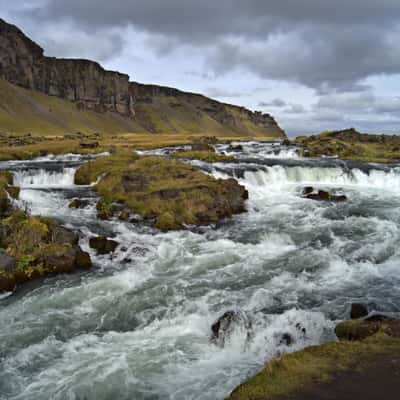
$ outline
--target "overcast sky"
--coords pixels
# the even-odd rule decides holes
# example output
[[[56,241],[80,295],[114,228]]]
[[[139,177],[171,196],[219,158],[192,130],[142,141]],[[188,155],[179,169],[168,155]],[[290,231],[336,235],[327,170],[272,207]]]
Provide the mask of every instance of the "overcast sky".
[[[222,101],[241,105],[273,114],[290,136],[352,126],[364,132],[400,133],[400,0],[126,0],[0,0],[0,17],[17,25],[44,48],[47,55],[56,56],[87,58],[99,61],[104,67],[128,73],[132,80],[171,86],[190,91],[202,93]]]

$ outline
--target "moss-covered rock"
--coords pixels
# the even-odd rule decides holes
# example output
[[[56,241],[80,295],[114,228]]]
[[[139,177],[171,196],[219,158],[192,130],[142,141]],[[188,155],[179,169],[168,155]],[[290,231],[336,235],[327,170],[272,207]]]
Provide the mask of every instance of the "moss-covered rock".
[[[78,238],[76,234],[48,219],[30,216],[23,211],[13,210],[7,217],[2,219],[0,223],[0,232],[4,233],[0,238],[0,244],[3,248],[2,252],[6,254],[9,260],[13,260],[12,269],[9,262],[7,266],[0,264],[0,292],[12,290],[17,285],[36,278],[56,273],[69,273],[81,268],[91,268],[91,261],[89,255],[81,250],[78,244]]]
[[[97,205],[99,217],[107,219],[122,214],[137,214],[163,231],[182,229],[185,225],[202,224],[216,222],[226,217],[245,211],[245,201],[248,197],[247,191],[233,179],[219,180],[197,170],[193,166],[177,161],[160,157],[140,157],[123,153],[104,158],[100,158],[84,165],[77,171],[75,179],[78,184],[87,184],[99,180],[95,187],[101,198]]]

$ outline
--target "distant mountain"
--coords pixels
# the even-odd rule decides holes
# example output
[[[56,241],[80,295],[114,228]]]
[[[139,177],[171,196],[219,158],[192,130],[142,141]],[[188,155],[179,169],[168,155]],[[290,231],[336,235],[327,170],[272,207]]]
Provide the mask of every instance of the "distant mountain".
[[[166,87],[130,82],[128,75],[103,69],[98,63],[87,60],[46,57],[42,48],[28,37],[18,28],[0,19],[0,96],[0,131],[8,130],[14,133],[31,131],[63,133],[76,129],[92,131],[123,132],[175,133],[256,136],[263,136],[285,138],[285,134],[271,115],[251,111],[245,108],[222,103],[198,94],[189,93]]]

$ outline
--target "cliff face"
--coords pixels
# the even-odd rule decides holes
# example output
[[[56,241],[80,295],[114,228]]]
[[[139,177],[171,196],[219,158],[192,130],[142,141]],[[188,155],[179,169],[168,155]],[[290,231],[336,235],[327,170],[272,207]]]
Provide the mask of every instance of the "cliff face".
[[[86,60],[73,60],[45,57],[43,49],[27,37],[16,27],[0,19],[0,77],[14,84],[30,89],[37,90],[46,94],[59,97],[76,102],[78,107],[100,111],[111,111],[126,115],[131,115],[133,111],[131,98],[129,92],[129,75],[104,70],[98,63]]]
[[[150,109],[161,109],[161,104],[168,108],[171,115],[179,113],[192,116],[192,121],[197,121],[198,125],[204,126],[204,129],[219,130],[211,123],[215,123],[222,126],[233,134],[264,135],[268,136],[285,137],[285,134],[270,114],[264,114],[260,112],[253,112],[243,107],[222,103],[199,94],[184,92],[177,89],[155,85],[147,85],[134,82],[130,82],[130,91],[135,103],[136,115],[139,121],[144,114],[147,120],[141,123],[158,122],[153,116],[152,119]],[[149,130],[155,132],[159,131],[155,123],[150,126],[148,126]],[[189,122],[188,126],[189,132],[191,129],[191,125]]]
[[[45,56],[42,48],[30,39],[18,28],[0,19],[0,78],[19,86],[73,102],[78,110],[92,110],[100,113],[111,112],[127,118],[129,126],[138,127],[139,131],[155,133],[208,133],[230,135],[270,136],[284,138],[285,135],[271,115],[251,111],[244,108],[218,102],[201,95],[183,92],[176,89],[153,85],[145,85],[129,81],[129,75],[105,70],[97,63],[89,60],[61,59]]]

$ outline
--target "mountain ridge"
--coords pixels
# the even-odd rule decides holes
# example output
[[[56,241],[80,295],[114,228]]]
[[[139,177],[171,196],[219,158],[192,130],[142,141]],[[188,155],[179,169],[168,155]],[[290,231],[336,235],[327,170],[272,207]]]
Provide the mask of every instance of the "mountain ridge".
[[[209,98],[201,94],[187,92],[173,88],[151,84],[143,84],[130,80],[129,75],[119,72],[106,70],[96,61],[77,59],[58,58],[45,56],[43,48],[28,37],[16,26],[9,24],[0,17],[0,78],[11,84],[25,89],[72,102],[79,112],[93,111],[115,120],[117,114],[124,119],[125,123],[118,124],[117,131],[124,131],[158,133],[210,133],[219,135],[265,136],[269,137],[286,138],[285,134],[271,115],[251,111],[243,107],[220,102]],[[12,125],[0,125],[0,129],[12,129]],[[0,116],[0,121],[7,119]]]

